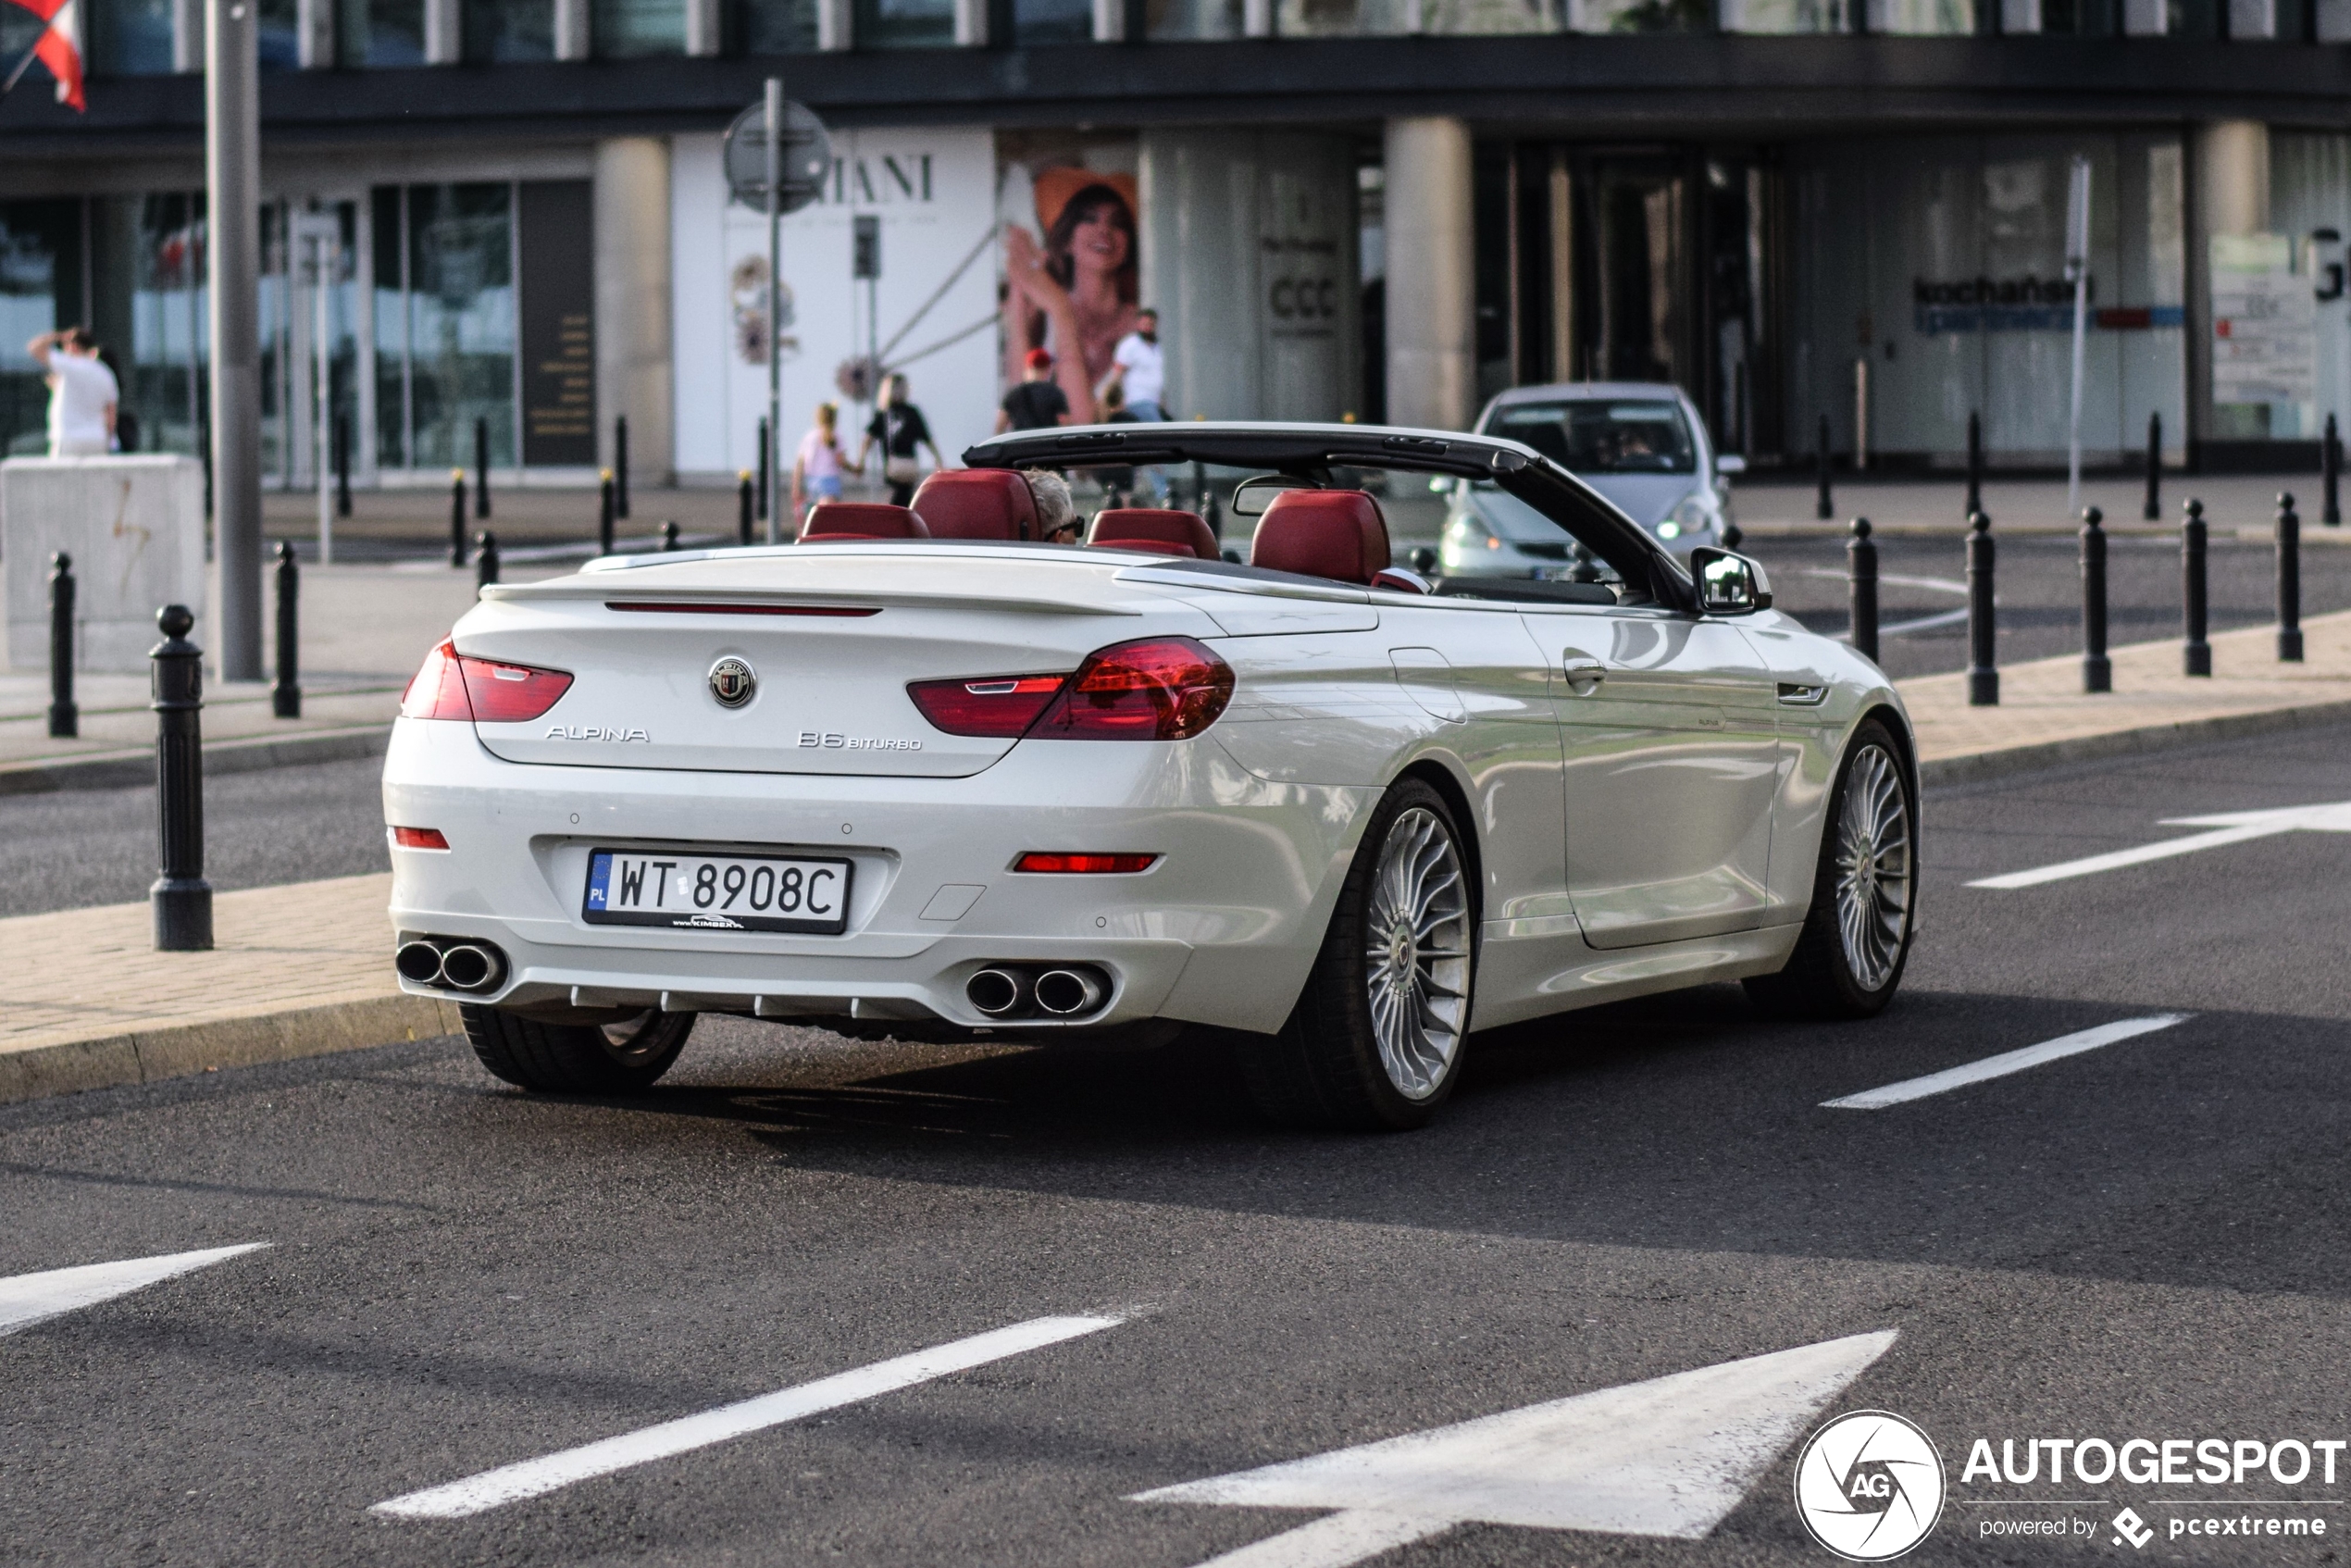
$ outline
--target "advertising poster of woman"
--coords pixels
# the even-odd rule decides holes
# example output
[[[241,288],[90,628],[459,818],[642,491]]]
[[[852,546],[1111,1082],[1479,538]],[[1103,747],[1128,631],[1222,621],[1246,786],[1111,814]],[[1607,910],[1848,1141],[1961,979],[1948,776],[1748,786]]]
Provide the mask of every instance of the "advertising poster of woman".
[[[1027,354],[1041,347],[1054,356],[1053,377],[1069,403],[1071,423],[1091,423],[1099,417],[1097,392],[1111,370],[1115,345],[1134,328],[1140,301],[1137,181],[1132,174],[1059,165],[1036,169],[1014,162],[1006,170],[999,205],[1004,231],[1003,386],[1018,383]]]

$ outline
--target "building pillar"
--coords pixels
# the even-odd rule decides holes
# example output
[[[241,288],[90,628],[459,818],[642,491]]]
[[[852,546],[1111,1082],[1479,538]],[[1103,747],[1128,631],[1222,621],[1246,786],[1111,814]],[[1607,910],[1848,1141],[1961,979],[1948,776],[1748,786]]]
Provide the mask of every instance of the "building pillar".
[[[297,63],[300,68],[309,70],[332,68],[337,65],[334,7],[333,0],[297,0],[296,10]]]
[[[818,32],[818,49],[823,52],[849,51],[854,44],[852,0],[816,0]]]
[[[202,74],[205,64],[205,17],[202,0],[168,0],[172,29],[172,45],[173,71],[185,74]]]
[[[554,52],[557,60],[571,61],[586,60],[591,56],[591,0],[554,0]]]
[[[2218,121],[2191,129],[2188,137],[2186,255],[2187,399],[2191,464],[2197,464],[2200,443],[2228,432],[2216,431],[2212,384],[2211,243],[2214,237],[2253,235],[2269,230],[2270,197],[2270,152],[2268,127],[2260,121]]]
[[[686,0],[684,52],[688,56],[702,57],[717,56],[722,51],[722,8],[719,0]]]
[[[424,50],[426,64],[438,66],[462,63],[464,50],[461,0],[424,0]]]
[[[990,14],[991,6],[989,0],[954,0],[953,10],[955,44],[961,47],[987,47],[991,44]]]
[[[614,420],[624,415],[629,422],[631,478],[651,485],[667,484],[674,476],[670,175],[669,145],[662,138],[634,137],[602,141],[596,147],[593,189],[596,385],[599,463],[612,466]]]
[[[1472,199],[1472,142],[1465,121],[1431,117],[1390,119],[1385,132],[1386,335],[1387,421],[1392,425],[1466,429],[1475,415],[1474,242]]]

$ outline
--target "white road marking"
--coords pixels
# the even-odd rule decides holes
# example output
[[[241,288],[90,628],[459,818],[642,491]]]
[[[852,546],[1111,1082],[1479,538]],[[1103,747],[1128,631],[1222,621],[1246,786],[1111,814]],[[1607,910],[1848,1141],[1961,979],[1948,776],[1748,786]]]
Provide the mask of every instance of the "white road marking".
[[[2109,1023],[1949,1069],[1822,1102],[1822,1108],[1873,1110],[1904,1103],[2007,1075],[2177,1025],[2193,1015],[2184,1014],[2168,1014]]]
[[[2164,819],[2161,826],[2211,827],[2213,831],[1972,881],[1968,887],[1998,890],[2022,889],[2294,831],[2351,832],[2351,801],[2295,807]]]
[[[1341,1568],[1467,1522],[1693,1539],[1704,1537],[1741,1501],[1765,1469],[1820,1412],[1894,1343],[1897,1333],[1885,1329],[1596,1391],[1313,1457],[1136,1494],[1131,1500],[1337,1511],[1329,1516],[1216,1559],[1200,1568]]]
[[[1115,1316],[1063,1316],[1032,1320],[546,1456],[508,1465],[372,1505],[373,1513],[413,1518],[461,1518],[562,1488],[571,1484],[689,1451],[1117,1325],[1126,1319]]]
[[[59,1269],[0,1279],[0,1336],[44,1320],[137,1290],[146,1286],[271,1245],[263,1242]]]

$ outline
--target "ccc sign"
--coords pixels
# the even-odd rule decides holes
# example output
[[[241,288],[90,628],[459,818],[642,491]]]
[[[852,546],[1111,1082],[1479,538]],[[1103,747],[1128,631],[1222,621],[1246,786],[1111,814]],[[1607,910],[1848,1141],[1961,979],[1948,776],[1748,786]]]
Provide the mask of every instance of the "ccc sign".
[[[1286,277],[1274,280],[1269,292],[1269,305],[1275,319],[1282,321],[1333,319],[1337,315],[1337,280],[1330,279],[1301,279]]]

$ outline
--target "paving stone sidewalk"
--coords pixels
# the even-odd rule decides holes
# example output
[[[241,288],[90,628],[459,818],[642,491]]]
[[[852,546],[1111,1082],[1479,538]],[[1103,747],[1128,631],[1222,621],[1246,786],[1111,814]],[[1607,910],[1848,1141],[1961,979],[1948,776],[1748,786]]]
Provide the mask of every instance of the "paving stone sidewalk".
[[[0,1023],[0,1102],[454,1033],[459,1027],[454,1006],[401,995],[392,972],[388,873],[221,894],[216,897],[217,950],[205,954],[155,953],[145,903],[0,919],[0,952],[8,954],[7,1012]],[[2253,628],[2213,638],[2215,678],[2185,678],[2175,641],[2116,650],[2112,695],[2082,696],[2078,657],[2046,660],[2004,669],[1999,707],[1969,708],[1960,674],[1906,681],[1929,788],[2057,763],[2351,716],[2351,611],[2306,622],[2307,662],[2296,666],[2275,661],[2273,628]]]

